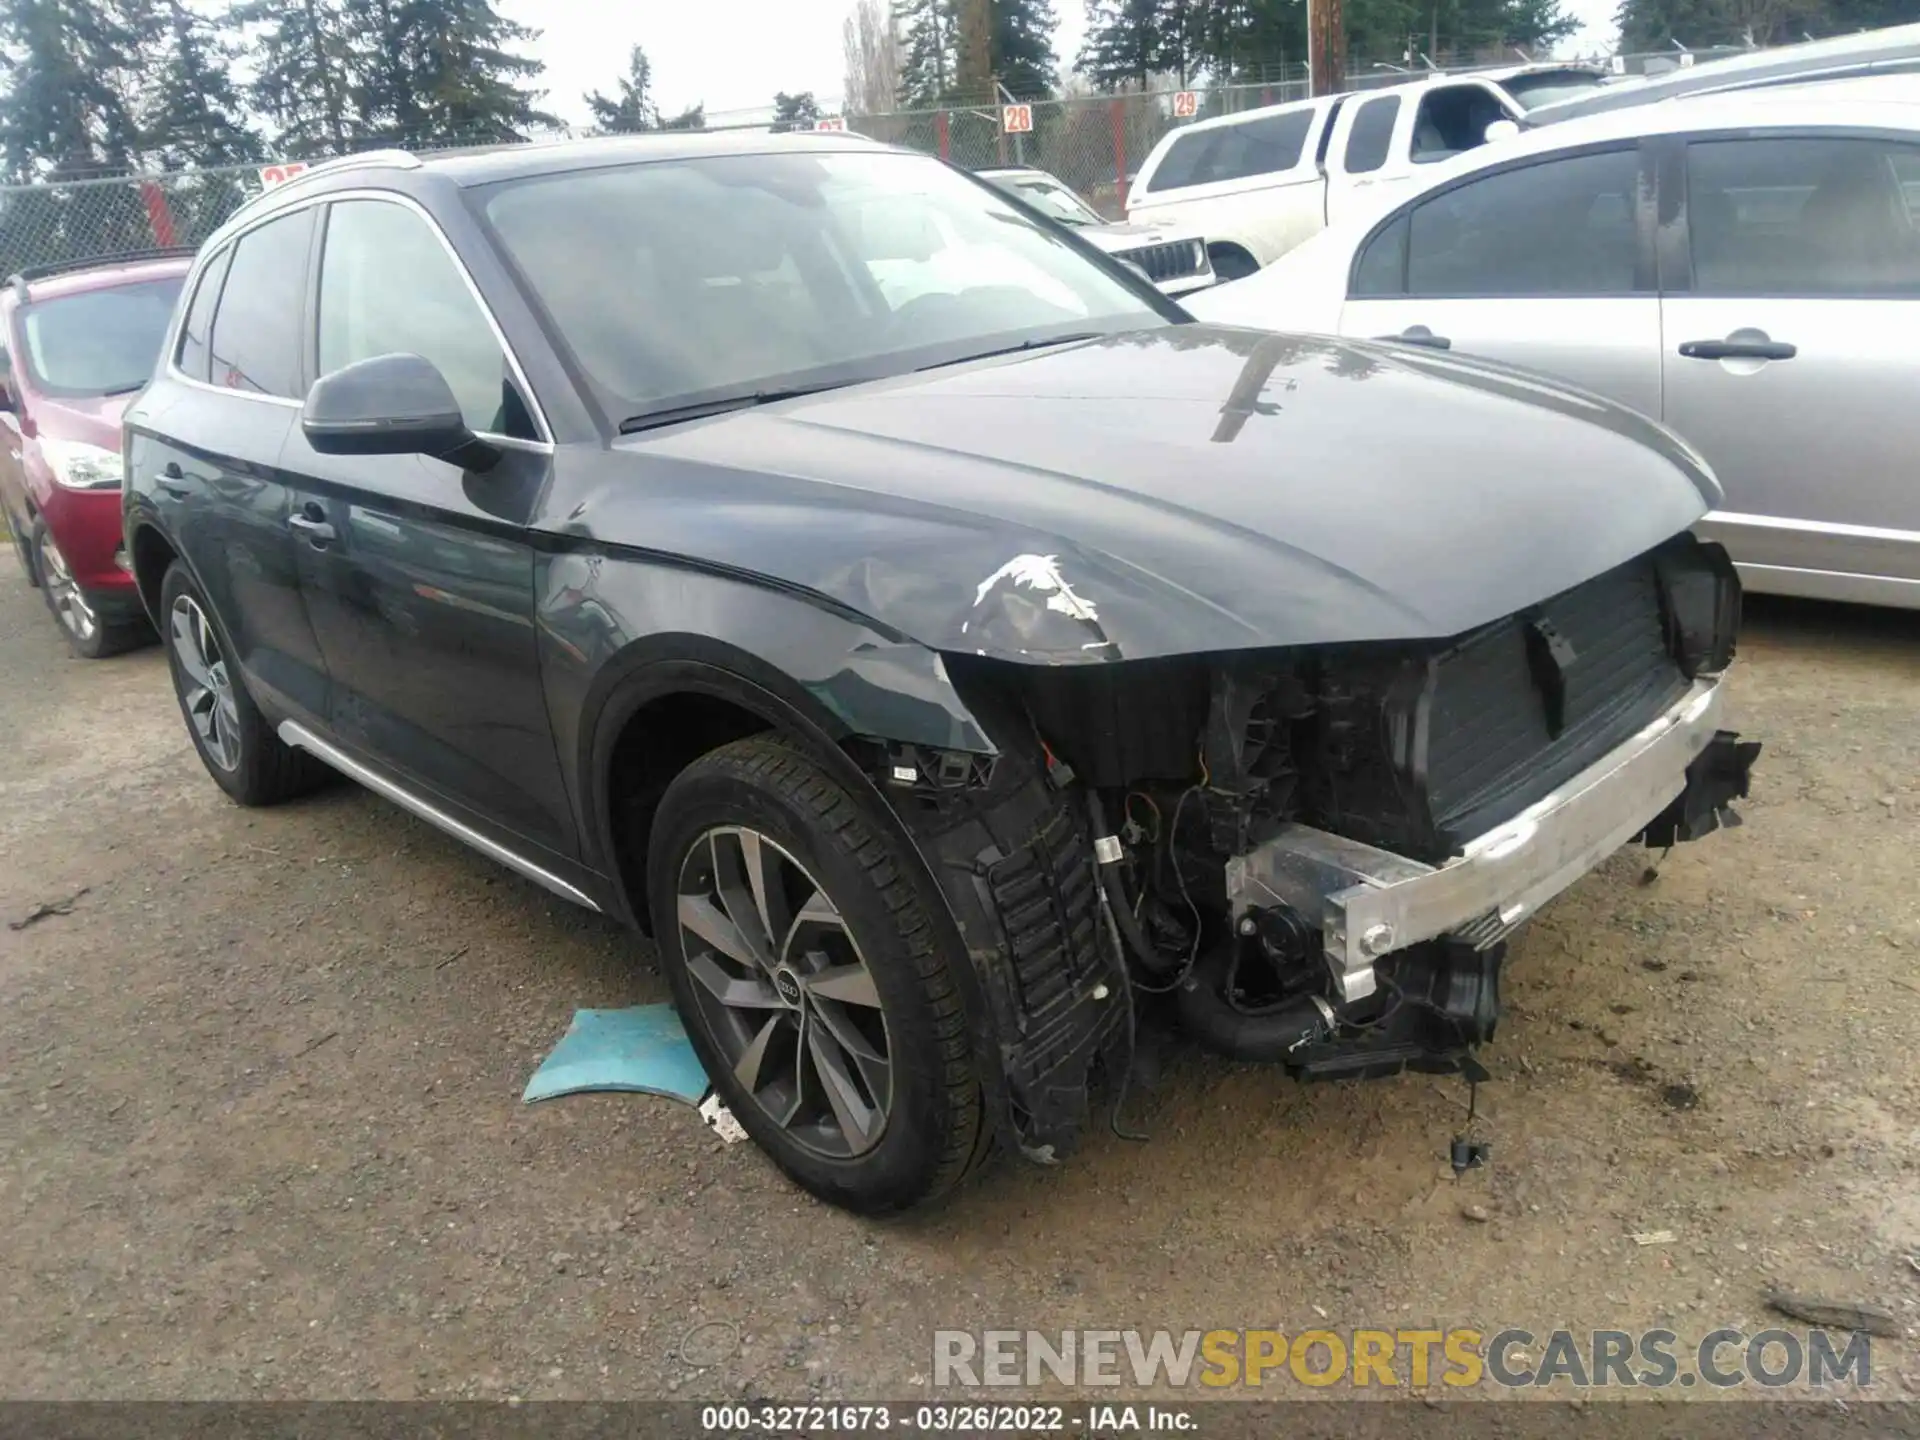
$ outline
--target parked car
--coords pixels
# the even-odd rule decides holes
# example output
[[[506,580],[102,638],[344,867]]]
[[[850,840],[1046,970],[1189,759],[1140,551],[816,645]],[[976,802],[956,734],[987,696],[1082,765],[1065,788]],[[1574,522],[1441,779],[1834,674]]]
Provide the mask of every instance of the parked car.
[[[244,805],[284,801],[336,768],[565,899],[650,929],[681,1016],[721,1100],[791,1177],[832,1202],[876,1212],[935,1197],[999,1144],[1041,1161],[1063,1157],[1087,1123],[1096,1081],[1125,1074],[1139,990],[1167,991],[1203,1043],[1320,1078],[1466,1065],[1496,1024],[1503,936],[1617,846],[1704,835],[1744,789],[1755,748],[1720,727],[1740,590],[1723,554],[1686,533],[1718,491],[1695,455],[1641,416],[1494,366],[1405,350],[1198,325],[1154,289],[938,161],[846,135],[661,134],[421,159],[391,153],[315,168],[248,204],[204,246],[160,373],[128,415],[127,543],[198,754],[215,783]],[[979,283],[889,292],[915,209]]]
[[[1116,259],[1135,265],[1165,294],[1177,298],[1216,283],[1203,235],[1177,226],[1157,227],[1107,221],[1064,182],[1044,170],[1011,166],[974,172],[981,178],[1030,205],[1057,222],[1072,227],[1082,238]]]
[[[1281,104],[1203,120],[1168,131],[1149,153],[1127,197],[1127,220],[1138,223],[1184,226],[1207,236],[1213,268],[1223,281],[1241,278],[1279,257],[1383,187],[1405,186],[1432,164],[1482,144],[1490,125],[1522,118],[1530,104],[1543,104],[1603,84],[1606,72],[1594,67],[1560,64],[1516,67],[1461,76],[1434,75],[1402,84]]]
[[[39,587],[75,654],[99,659],[148,638],[150,631],[122,551],[120,411],[152,375],[191,251],[173,251],[107,260],[96,259],[17,273],[0,288],[0,423],[6,443],[0,458],[0,501],[28,582]]]
[[[1264,273],[1193,305],[1203,319],[1378,338],[1495,358],[1554,375],[1659,418],[1686,438],[1721,478],[1726,494],[1699,532],[1727,545],[1750,590],[1920,607],[1920,500],[1908,459],[1920,445],[1910,388],[1920,379],[1920,346],[1911,338],[1920,315],[1920,77],[1901,76],[1706,96],[1565,121],[1438,169],[1423,187],[1327,232]]]

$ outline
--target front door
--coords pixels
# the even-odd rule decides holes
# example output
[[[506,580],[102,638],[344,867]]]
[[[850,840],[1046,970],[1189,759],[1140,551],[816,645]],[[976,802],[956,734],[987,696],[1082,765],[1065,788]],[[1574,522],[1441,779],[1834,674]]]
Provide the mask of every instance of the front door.
[[[524,526],[552,465],[494,328],[432,224],[422,213],[396,200],[354,199],[331,204],[325,220],[314,313],[318,373],[378,355],[409,351],[435,362],[459,400],[470,428],[498,440],[503,458],[483,474],[425,456],[339,457],[316,453],[296,426],[283,461],[294,482],[304,594],[334,684],[330,726],[337,740],[518,841],[570,858],[578,849],[545,707],[533,618],[534,553]]]
[[[1889,138],[1832,136],[1697,139],[1686,145],[1684,223],[1679,244],[1662,251],[1673,271],[1662,306],[1665,421],[1703,453],[1722,483],[1726,499],[1702,529],[1724,541],[1754,589],[1911,605],[1920,604],[1920,484],[1913,468],[1920,441],[1920,242],[1909,197],[1920,202],[1920,146]]]
[[[1624,145],[1494,170],[1432,193],[1404,208],[1369,239],[1353,266],[1340,332],[1355,338],[1386,339],[1505,361],[1570,381],[1656,417],[1660,412],[1659,301],[1654,287],[1650,217],[1638,205],[1642,160],[1636,147]]]

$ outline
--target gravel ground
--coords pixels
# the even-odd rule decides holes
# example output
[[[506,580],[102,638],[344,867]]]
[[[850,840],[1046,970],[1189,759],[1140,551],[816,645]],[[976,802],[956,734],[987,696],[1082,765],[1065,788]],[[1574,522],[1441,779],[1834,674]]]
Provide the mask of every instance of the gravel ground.
[[[0,936],[0,1346],[9,1397],[925,1397],[933,1328],[1445,1326],[1765,1328],[1770,1283],[1890,1307],[1906,1335],[1875,1343],[1875,1394],[1919,1393],[1920,1036],[1920,616],[1753,603],[1735,697],[1739,727],[1767,743],[1743,829],[1676,851],[1650,885],[1643,856],[1620,855],[1552,906],[1516,943],[1480,1115],[1493,1163],[1456,1182],[1443,1162],[1465,1086],[1428,1077],[1311,1088],[1175,1046],[1131,1109],[1149,1144],[1102,1135],[1060,1169],[1001,1163],[934,1214],[874,1225],[826,1209],[792,1190],[749,1145],[722,1147],[684,1106],[646,1097],[592,1096],[523,1107],[519,1089],[577,1008],[666,998],[643,942],[555,900],[354,786],[269,813],[231,806],[194,760],[157,649],[95,664],[71,660],[10,557],[0,561],[0,917],[77,894],[71,909]],[[1642,1247],[1630,1235],[1665,1229],[1673,1243]]]

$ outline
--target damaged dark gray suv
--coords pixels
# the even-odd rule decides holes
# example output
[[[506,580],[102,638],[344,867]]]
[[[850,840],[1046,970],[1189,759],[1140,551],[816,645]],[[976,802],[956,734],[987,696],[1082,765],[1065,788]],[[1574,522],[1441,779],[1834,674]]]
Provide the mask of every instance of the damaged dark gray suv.
[[[1064,1156],[1123,1067],[1144,1006],[1167,1007],[1203,1045],[1314,1078],[1467,1068],[1495,1028],[1504,937],[1622,843],[1691,840],[1726,822],[1756,751],[1720,727],[1741,595],[1725,555],[1687,532],[1719,492],[1700,460],[1649,420],[1516,371],[1419,351],[1199,326],[1135,275],[1013,200],[934,161],[847,137],[679,135],[415,159],[392,151],[316,168],[245,207],[200,252],[158,375],[127,416],[126,543],[195,744],[212,778],[243,805],[287,800],[338,769],[565,898],[650,930],[692,1040],[728,1107],[791,1177],[831,1202],[875,1212],[930,1200],[1000,1144],[1040,1160]]]

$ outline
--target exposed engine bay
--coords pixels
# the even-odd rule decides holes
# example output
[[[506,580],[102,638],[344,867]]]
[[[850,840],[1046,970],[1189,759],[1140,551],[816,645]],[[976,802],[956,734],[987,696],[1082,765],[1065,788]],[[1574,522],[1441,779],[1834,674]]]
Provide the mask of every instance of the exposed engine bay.
[[[952,681],[1002,751],[994,758],[889,746],[882,778],[939,874],[978,966],[992,949],[1005,958],[985,976],[1014,1123],[1028,1151],[1070,1144],[1068,1112],[1084,1108],[1088,1075],[1129,1043],[1139,1006],[1167,1006],[1197,1043],[1238,1060],[1276,1062],[1306,1080],[1476,1068],[1470,1053],[1496,1034],[1506,937],[1542,904],[1627,841],[1665,847],[1732,824],[1759,746],[1718,728],[1719,677],[1733,657],[1741,591],[1724,551],[1687,535],[1499,622],[1448,639],[1186,656],[1102,665],[1047,667],[947,654]]]

